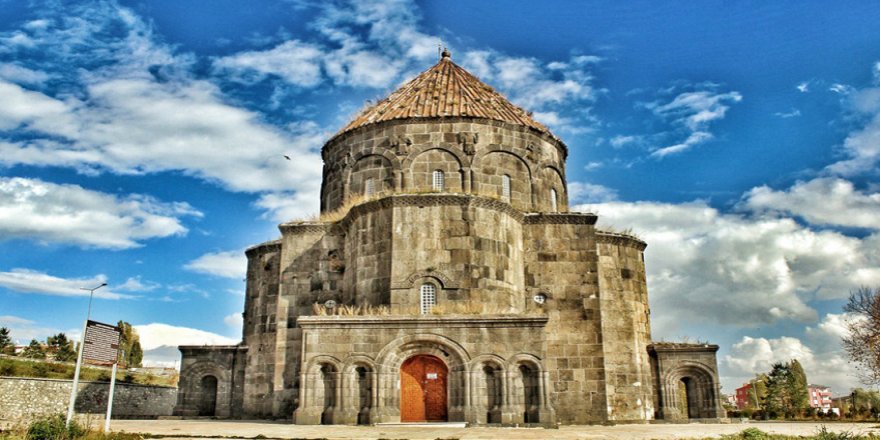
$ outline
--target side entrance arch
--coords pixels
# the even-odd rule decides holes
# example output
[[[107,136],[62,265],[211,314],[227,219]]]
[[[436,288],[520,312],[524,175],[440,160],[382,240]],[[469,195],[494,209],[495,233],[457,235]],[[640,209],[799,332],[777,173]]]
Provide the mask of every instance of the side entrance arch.
[[[401,366],[400,373],[401,388],[400,413],[401,422],[442,421],[448,421],[447,404],[447,385],[448,369],[445,363],[437,357],[430,355],[417,355],[407,359]]]

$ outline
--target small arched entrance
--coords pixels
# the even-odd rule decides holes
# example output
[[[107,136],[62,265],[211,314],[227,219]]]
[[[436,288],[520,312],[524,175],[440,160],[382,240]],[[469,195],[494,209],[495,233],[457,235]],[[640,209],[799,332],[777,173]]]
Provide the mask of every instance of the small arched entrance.
[[[216,377],[211,375],[202,377],[200,387],[200,396],[198,406],[198,412],[199,416],[214,416],[216,411],[217,387],[218,382]]]
[[[403,362],[400,372],[401,388],[400,411],[402,422],[440,421],[447,421],[447,384],[448,368],[442,360],[432,355],[416,355]]]

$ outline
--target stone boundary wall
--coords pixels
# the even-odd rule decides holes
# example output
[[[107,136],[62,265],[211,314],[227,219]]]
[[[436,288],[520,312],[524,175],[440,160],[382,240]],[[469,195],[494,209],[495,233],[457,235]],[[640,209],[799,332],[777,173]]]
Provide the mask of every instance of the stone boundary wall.
[[[0,377],[0,420],[14,420],[25,419],[48,414],[66,414],[69,402],[72,380],[32,378]],[[177,388],[120,383],[116,381],[112,418],[152,418],[171,415],[177,399]],[[79,414],[99,414],[102,418],[106,411],[107,396],[109,391],[109,382],[100,382],[80,381],[75,411]]]

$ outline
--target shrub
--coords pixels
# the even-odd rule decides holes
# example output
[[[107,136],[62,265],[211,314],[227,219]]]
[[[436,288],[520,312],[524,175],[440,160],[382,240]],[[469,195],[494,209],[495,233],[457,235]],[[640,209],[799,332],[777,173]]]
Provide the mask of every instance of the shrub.
[[[35,363],[32,368],[33,374],[36,377],[43,378],[48,377],[49,369],[48,365],[44,363]]]
[[[4,360],[0,360],[0,376],[14,376],[16,372],[16,368],[15,364],[11,361],[3,359]]]
[[[59,414],[47,416],[35,420],[29,425],[26,436],[26,440],[72,440],[84,435],[85,431],[79,424],[73,421],[67,426],[64,415]]]

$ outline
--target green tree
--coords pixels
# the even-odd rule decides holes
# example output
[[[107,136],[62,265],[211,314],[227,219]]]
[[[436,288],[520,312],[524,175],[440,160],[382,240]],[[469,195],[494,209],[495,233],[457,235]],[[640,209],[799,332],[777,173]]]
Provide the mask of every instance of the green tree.
[[[789,392],[791,400],[792,409],[798,413],[802,413],[809,408],[809,394],[808,383],[805,371],[800,363],[797,359],[793,359],[789,364],[789,368],[791,373],[791,380]]]
[[[117,322],[121,332],[120,345],[120,349],[124,354],[121,360],[127,367],[142,367],[143,351],[139,341],[139,336],[132,325],[124,321]]]
[[[54,352],[54,359],[58,361],[65,362],[75,361],[77,354],[74,349],[73,341],[69,340],[63,332],[47,338],[47,344]]]
[[[22,356],[27,358],[40,359],[46,359],[46,352],[42,344],[36,339],[32,339],[28,347],[23,351]]]
[[[11,338],[9,329],[5,327],[0,327],[0,354],[7,354],[14,355],[14,344]]]
[[[779,363],[774,363],[768,376],[767,395],[765,402],[767,411],[771,417],[777,417],[781,416],[790,417],[794,415],[793,408],[791,401],[791,395],[792,373],[789,364]]]

